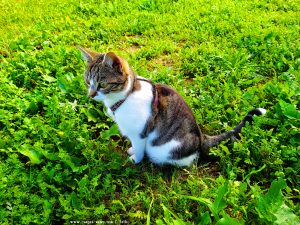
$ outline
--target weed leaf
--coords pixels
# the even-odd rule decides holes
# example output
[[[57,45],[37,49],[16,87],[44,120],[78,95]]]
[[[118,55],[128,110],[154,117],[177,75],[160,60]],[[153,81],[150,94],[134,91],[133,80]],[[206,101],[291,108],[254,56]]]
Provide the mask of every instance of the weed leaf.
[[[221,210],[226,206],[226,203],[224,199],[225,194],[228,192],[228,179],[224,184],[224,185],[220,187],[217,191],[216,197],[214,202],[211,205],[211,209],[216,219],[218,219],[219,216],[218,215]]]
[[[268,192],[265,196],[263,196],[258,193],[257,192],[258,198],[258,203],[256,209],[260,217],[261,218],[269,222],[273,222],[278,221],[275,223],[282,224],[281,222],[286,221],[294,221],[299,218],[297,218],[293,213],[289,207],[284,204],[283,199],[282,191],[281,190],[287,187],[286,181],[281,178],[277,180],[273,181],[270,188]]]
[[[234,218],[232,218],[226,214],[224,212],[224,217],[219,220],[216,224],[217,225],[240,225],[245,223],[241,222],[238,220]]]
[[[119,133],[118,126],[115,124],[113,125],[107,130],[101,132],[100,137],[103,139],[108,139],[112,136],[116,136],[117,135],[118,137]]]
[[[150,225],[151,211],[152,205],[154,201],[154,197],[152,193],[152,199],[148,210],[147,217],[147,223],[145,224]]]
[[[280,100],[279,103],[282,111],[285,116],[291,119],[295,119],[300,120],[300,112],[298,111],[297,110],[295,105],[284,102],[286,101]]]
[[[274,214],[276,218],[276,219],[275,223],[279,225],[283,224],[288,225],[298,225],[300,224],[300,220],[287,205],[283,204],[280,207]]]
[[[33,164],[39,164],[43,161],[41,159],[42,155],[38,152],[35,150],[31,148],[33,147],[27,144],[25,144],[21,146],[21,150],[19,152],[24,155],[26,156],[30,159],[30,163]]]
[[[164,219],[167,224],[169,224],[184,225],[188,223],[186,223],[180,219],[177,215],[168,209],[165,205],[161,204],[162,207],[164,212],[164,217],[165,217]],[[176,218],[174,220],[172,217],[172,216]]]
[[[207,211],[201,215],[201,220],[200,225],[207,225],[212,223],[209,212]]]

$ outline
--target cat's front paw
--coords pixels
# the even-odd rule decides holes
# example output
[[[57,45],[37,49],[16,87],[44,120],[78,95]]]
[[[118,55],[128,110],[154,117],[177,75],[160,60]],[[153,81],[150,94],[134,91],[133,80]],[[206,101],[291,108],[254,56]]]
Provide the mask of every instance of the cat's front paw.
[[[130,147],[127,151],[127,152],[130,156],[134,155],[134,152],[133,147]]]
[[[136,155],[132,154],[134,155],[132,155],[129,157],[129,161],[130,161],[135,164],[137,164],[141,162],[142,160],[142,158],[140,159],[137,158]]]

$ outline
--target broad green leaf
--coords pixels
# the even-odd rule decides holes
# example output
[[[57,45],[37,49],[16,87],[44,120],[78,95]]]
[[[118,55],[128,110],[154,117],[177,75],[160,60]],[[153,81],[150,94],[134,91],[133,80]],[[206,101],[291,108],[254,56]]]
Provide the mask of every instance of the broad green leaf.
[[[274,180],[272,183],[270,188],[268,192],[265,196],[258,194],[258,203],[256,207],[256,209],[260,217],[270,222],[274,222],[276,218],[274,214],[279,210],[283,203],[283,196],[281,190],[282,189],[286,187],[286,181],[281,178],[277,179],[279,180]]]
[[[86,116],[88,117],[88,121],[90,121],[97,122],[99,119],[99,115],[96,110],[92,109],[89,109],[85,111]]]
[[[119,133],[119,132],[117,124],[112,125],[108,130],[106,130],[101,132],[100,137],[103,139],[108,139],[112,136],[116,136],[117,135],[118,137]]]
[[[234,218],[232,218],[228,215],[224,213],[224,217],[219,220],[216,224],[217,225],[241,225],[245,223],[242,221],[240,221]]]
[[[42,161],[42,155],[38,152],[32,148],[33,147],[27,144],[23,144],[25,145],[22,145],[20,150],[18,151],[22,154],[28,157],[29,157],[31,165],[32,164],[40,164]]]
[[[212,203],[209,199],[199,197],[191,196],[187,196],[181,195],[181,197],[197,201],[209,207]]]
[[[165,225],[165,224],[161,219],[157,219],[159,220],[156,220],[156,224],[159,225]]]
[[[51,76],[45,75],[43,75],[44,80],[50,83],[57,81],[55,80],[57,79]]]
[[[288,225],[298,225],[300,224],[300,220],[287,205],[283,204],[281,206],[274,214],[276,218],[276,219],[275,223],[279,225],[283,224]]]
[[[162,209],[163,207],[165,217],[167,217],[164,219],[168,220],[166,222],[172,223],[178,225],[185,225],[186,223],[182,220],[174,213],[167,208],[167,207],[162,204],[161,203]],[[176,220],[174,220],[171,216],[172,214],[173,218],[174,216]]]
[[[226,203],[224,199],[225,194],[228,192],[228,180],[226,180],[223,186],[219,187],[217,191],[215,200],[211,205],[211,209],[214,214],[217,220],[219,212],[226,206]]]
[[[205,213],[201,214],[201,220],[200,225],[207,225],[212,223],[209,212],[207,210]]]
[[[60,78],[58,80],[58,85],[60,89],[64,92],[67,92],[68,90],[67,86],[68,86],[66,81],[64,80],[66,79]]]
[[[297,110],[295,105],[284,102],[286,101],[280,100],[279,103],[281,107],[282,111],[284,115],[291,119],[300,119],[300,112],[298,111]]]
[[[72,192],[71,195],[71,204],[73,207],[77,209],[80,208],[80,204],[79,204],[77,196],[75,192]]]

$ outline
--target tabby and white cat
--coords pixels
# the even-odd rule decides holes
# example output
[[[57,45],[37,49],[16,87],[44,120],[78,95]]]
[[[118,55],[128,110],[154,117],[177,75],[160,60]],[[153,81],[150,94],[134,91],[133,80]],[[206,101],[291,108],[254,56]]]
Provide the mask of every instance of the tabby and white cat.
[[[210,136],[202,133],[190,108],[181,96],[174,89],[162,84],[153,84],[151,81],[136,75],[129,66],[126,60],[111,52],[105,54],[94,52],[84,48],[80,47],[79,48],[87,63],[84,79],[88,89],[89,97],[97,101],[102,101],[107,108],[107,112],[118,125],[121,133],[131,141],[132,146],[128,151],[131,160],[135,163],[140,163],[146,154],[152,163],[161,164],[170,164],[180,166],[189,166],[202,154],[207,155],[209,148],[218,144],[222,141],[228,139],[235,140],[243,127],[247,121],[251,123],[254,115],[259,115],[264,114],[267,110],[260,108],[252,110],[234,129],[216,136]]]

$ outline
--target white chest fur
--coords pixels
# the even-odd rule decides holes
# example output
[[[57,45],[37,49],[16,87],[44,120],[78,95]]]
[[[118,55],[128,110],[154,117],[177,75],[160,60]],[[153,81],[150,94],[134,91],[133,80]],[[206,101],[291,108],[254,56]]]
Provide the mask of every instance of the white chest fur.
[[[148,119],[151,115],[152,105],[151,105],[153,97],[152,87],[150,83],[141,81],[141,89],[132,93],[128,96],[126,100],[114,113],[113,118],[118,125],[121,132],[124,136],[131,138],[137,138],[141,134]],[[107,111],[111,116],[112,114],[111,110]]]

